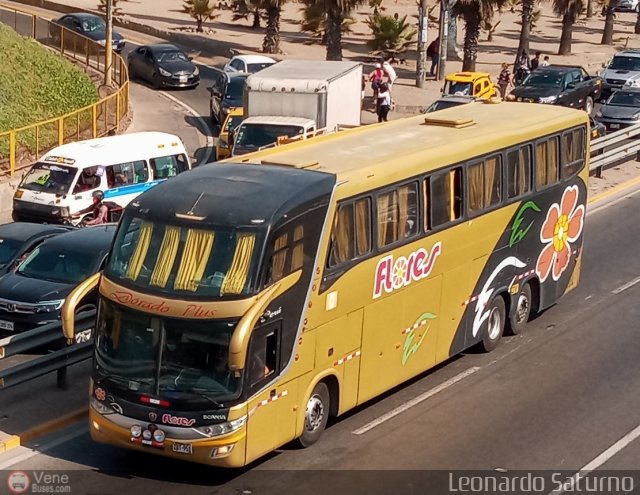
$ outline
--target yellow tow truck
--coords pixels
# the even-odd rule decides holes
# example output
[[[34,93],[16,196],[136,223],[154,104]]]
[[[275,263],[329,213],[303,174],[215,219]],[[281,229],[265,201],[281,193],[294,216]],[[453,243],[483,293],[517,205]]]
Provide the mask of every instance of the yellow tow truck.
[[[445,78],[445,83],[442,92],[443,95],[472,96],[477,98],[488,99],[497,96],[498,92],[496,86],[491,79],[490,74],[485,72],[458,72],[449,74]]]

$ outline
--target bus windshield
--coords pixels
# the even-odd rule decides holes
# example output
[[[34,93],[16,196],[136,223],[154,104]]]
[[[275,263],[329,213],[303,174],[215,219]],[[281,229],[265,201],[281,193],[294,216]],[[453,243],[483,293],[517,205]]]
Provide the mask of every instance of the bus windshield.
[[[211,401],[224,400],[236,397],[240,391],[241,379],[228,369],[229,342],[238,320],[186,320],[154,316],[122,309],[117,305],[104,299],[100,303],[96,341],[96,362],[98,375],[133,392],[152,394],[175,400],[187,399]]]
[[[256,280],[258,243],[262,236],[258,229],[249,230],[239,229],[201,229],[191,223],[187,225],[174,225],[146,220],[126,214],[118,230],[106,272],[112,278],[141,288],[150,293],[159,293],[176,297],[212,297],[245,296],[251,292]]]
[[[38,162],[31,169],[24,178],[20,187],[25,189],[42,192],[49,192],[57,194],[64,194],[69,192],[69,189],[77,173],[77,168],[63,165]]]

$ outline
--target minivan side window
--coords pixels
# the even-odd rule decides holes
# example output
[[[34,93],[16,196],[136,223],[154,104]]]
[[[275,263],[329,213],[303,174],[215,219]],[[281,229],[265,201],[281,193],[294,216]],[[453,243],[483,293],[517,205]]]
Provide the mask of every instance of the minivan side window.
[[[129,162],[108,166],[106,168],[107,183],[109,188],[120,187],[126,185],[148,182],[149,176],[145,160],[138,160],[140,161]]]
[[[151,167],[153,171],[154,179],[163,179],[175,176],[177,174],[187,170],[187,160],[183,153],[182,154],[174,155],[152,158],[150,161]]]

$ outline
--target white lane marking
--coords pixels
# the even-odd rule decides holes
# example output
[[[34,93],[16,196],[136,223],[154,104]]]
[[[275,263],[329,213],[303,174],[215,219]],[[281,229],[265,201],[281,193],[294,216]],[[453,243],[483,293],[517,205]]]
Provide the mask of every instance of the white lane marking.
[[[82,435],[87,434],[88,430],[86,425],[82,424],[78,429],[34,449],[23,447],[26,451],[21,454],[11,458],[7,461],[3,463],[0,463],[0,471],[5,470],[15,465],[23,462],[37,455],[42,454],[59,446],[73,440]]]
[[[206,133],[206,152],[199,164],[209,163],[214,147],[214,142],[209,125],[199,114],[195,109],[180,100],[174,96],[164,91],[160,91],[159,93],[185,109],[190,114],[198,120]]]
[[[444,390],[460,381],[481,369],[480,367],[474,366],[457,375],[428,391],[395,408],[352,432],[354,435],[361,435],[402,413]]]
[[[613,294],[618,294],[634,286],[639,283],[640,283],[640,276],[619,287],[612,291]]]
[[[640,424],[624,436],[599,455],[577,471],[571,479],[547,495],[559,495],[568,491],[574,491],[574,486],[583,478],[596,469],[604,464],[640,436]]]

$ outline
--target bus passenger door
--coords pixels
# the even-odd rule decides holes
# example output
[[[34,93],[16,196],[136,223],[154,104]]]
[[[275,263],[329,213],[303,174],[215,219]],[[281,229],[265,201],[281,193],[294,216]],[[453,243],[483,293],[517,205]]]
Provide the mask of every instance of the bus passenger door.
[[[295,403],[298,394],[297,387],[298,383],[297,378],[285,384],[273,384],[273,380],[280,374],[280,359],[282,319],[257,328],[253,332],[249,348],[248,360],[245,372],[245,384],[249,395],[256,395],[249,400],[248,413],[247,458],[248,462],[292,440],[295,435],[296,418]]]

